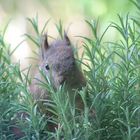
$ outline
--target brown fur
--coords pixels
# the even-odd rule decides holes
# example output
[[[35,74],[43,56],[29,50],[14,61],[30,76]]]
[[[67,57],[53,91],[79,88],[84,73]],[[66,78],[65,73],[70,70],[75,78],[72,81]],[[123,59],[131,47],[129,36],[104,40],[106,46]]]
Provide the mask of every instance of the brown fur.
[[[39,66],[40,68],[50,80],[56,90],[62,85],[65,83],[65,84],[70,95],[70,99],[73,100],[75,95],[74,96],[75,91],[73,90],[78,90],[82,88],[82,87],[86,85],[86,81],[82,73],[78,67],[75,60],[74,55],[73,49],[69,40],[69,39],[65,33],[63,40],[57,40],[55,41],[51,44],[50,45],[48,44],[47,35],[42,36],[41,55]],[[38,85],[38,80],[42,81],[43,79],[40,73],[39,72],[35,74],[35,78],[30,88],[33,95],[36,100],[45,99],[49,98],[47,89],[45,90]],[[76,107],[80,109],[83,109],[84,106],[82,100],[80,96],[76,96]],[[39,106],[43,112],[44,114],[44,110],[45,110],[43,105],[40,101]],[[54,130],[54,126],[52,129],[53,124],[49,124],[48,128],[52,128],[51,129],[52,132]],[[49,115],[53,115],[50,113],[45,111],[46,115],[51,116]]]
[[[65,33],[63,40],[58,40],[54,41],[51,45],[49,45],[47,39],[47,35],[42,36],[41,55],[42,56],[40,60],[39,66],[45,73],[49,78],[53,84],[56,90],[57,89],[65,82],[69,90],[77,89],[81,89],[82,87],[86,85],[86,81],[82,73],[79,69],[76,63],[74,56],[73,49],[69,40],[69,39]],[[31,92],[32,92],[35,99],[43,98],[47,98],[47,90],[44,91],[44,90],[37,85],[38,81],[36,79],[42,80],[42,77],[39,72],[35,75],[35,78],[31,86]],[[49,70],[46,69],[46,65],[48,65],[49,69]]]

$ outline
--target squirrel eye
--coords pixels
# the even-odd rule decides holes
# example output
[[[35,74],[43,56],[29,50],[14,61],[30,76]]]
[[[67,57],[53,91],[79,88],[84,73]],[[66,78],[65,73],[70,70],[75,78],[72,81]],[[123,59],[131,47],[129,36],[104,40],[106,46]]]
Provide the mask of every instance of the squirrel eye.
[[[46,70],[49,70],[50,69],[48,64],[46,64],[45,67]]]

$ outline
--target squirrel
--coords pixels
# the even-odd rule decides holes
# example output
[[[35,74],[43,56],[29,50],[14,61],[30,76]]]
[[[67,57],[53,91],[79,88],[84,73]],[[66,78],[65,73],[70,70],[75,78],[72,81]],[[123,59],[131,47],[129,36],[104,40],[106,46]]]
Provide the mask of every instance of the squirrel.
[[[76,62],[72,45],[66,33],[64,31],[64,36],[62,40],[56,40],[49,45],[48,41],[48,37],[46,33],[42,36],[41,47],[41,56],[39,64],[39,67],[45,74],[50,80],[56,90],[62,85],[65,83],[65,84],[67,87],[68,92],[70,92],[70,94],[75,94],[71,91],[75,90],[79,90],[86,85],[86,81],[84,76],[83,75],[83,74],[77,65]],[[38,86],[38,81],[42,81],[42,77],[40,73],[37,73],[30,88],[34,98],[38,100],[39,99],[43,99],[47,98],[48,91],[43,89],[42,88]],[[80,106],[81,104],[81,100],[83,99],[76,99],[77,105],[77,107],[83,108]],[[81,97],[76,97],[79,98]],[[79,105],[78,104],[79,101]]]
[[[71,43],[66,33],[64,31],[64,34],[63,39],[58,39],[54,41],[50,44],[48,42],[48,38],[47,34],[42,35],[41,46],[41,56],[39,64],[39,69],[44,72],[45,76],[47,76],[52,84],[52,85],[56,90],[65,83],[66,91],[67,89],[70,99],[70,101],[75,101],[75,105],[78,110],[78,112],[83,112],[84,108],[84,104],[80,95],[78,93],[75,97],[75,90],[81,90],[83,86],[84,88],[86,85],[86,81],[84,76],[82,72],[79,68],[76,62],[76,60],[74,56],[74,51]],[[43,102],[39,102],[43,100],[39,100],[42,99],[44,100],[49,98],[49,94],[47,90],[44,89],[40,86],[38,84],[39,81],[42,81],[43,77],[39,71],[38,73],[36,73],[32,84],[30,88],[34,99],[38,101],[38,105],[40,110],[44,113],[49,116],[52,116],[52,114],[48,113],[43,105]],[[54,125],[52,124],[47,128],[51,131],[53,131],[56,126],[52,126]]]

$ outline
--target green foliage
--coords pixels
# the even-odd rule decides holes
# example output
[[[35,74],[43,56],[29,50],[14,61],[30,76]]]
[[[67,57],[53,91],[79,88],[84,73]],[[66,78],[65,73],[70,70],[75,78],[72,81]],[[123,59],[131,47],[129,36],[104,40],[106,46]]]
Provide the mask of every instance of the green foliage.
[[[56,91],[51,84],[50,80],[46,77],[42,71],[40,71],[46,82],[40,80],[38,86],[48,90],[50,98],[47,100],[35,101],[30,94],[29,87],[31,80],[29,76],[31,66],[26,69],[26,73],[20,69],[20,64],[14,64],[11,62],[12,56],[15,50],[11,51],[10,49],[10,45],[6,43],[4,38],[7,26],[0,35],[0,125],[0,140],[9,140],[17,138],[15,136],[12,128],[17,128],[23,132],[24,132],[24,137],[20,139],[31,140],[29,139],[38,140],[53,140],[51,139],[59,140],[63,139],[68,140],[124,140],[140,140],[140,69],[140,35],[139,26],[140,24],[139,17],[132,17],[128,14],[125,18],[118,15],[119,23],[112,22],[104,31],[101,35],[98,32],[98,22],[94,21],[86,21],[90,28],[93,36],[91,38],[80,36],[85,40],[83,46],[85,49],[85,53],[81,62],[84,68],[84,74],[87,80],[87,86],[80,91],[75,91],[75,96],[80,95],[84,105],[84,109],[81,114],[77,111],[75,103],[71,101],[65,85],[61,87]],[[36,34],[35,36],[27,34],[26,35],[38,48],[40,45],[40,37],[43,33],[47,25],[48,20],[40,32],[38,25],[38,16],[34,19],[27,19],[32,26]],[[114,28],[119,33],[120,37],[116,42],[103,42],[104,37],[109,28]],[[63,30],[61,21],[56,27],[61,37],[63,37]],[[54,125],[58,124],[55,131],[53,133],[47,128],[50,123]],[[51,117],[46,115],[46,111],[51,112],[52,116]],[[139,6],[137,4],[138,10],[140,10]],[[88,94],[88,99],[86,98],[86,94]],[[16,48],[20,45],[19,43]]]

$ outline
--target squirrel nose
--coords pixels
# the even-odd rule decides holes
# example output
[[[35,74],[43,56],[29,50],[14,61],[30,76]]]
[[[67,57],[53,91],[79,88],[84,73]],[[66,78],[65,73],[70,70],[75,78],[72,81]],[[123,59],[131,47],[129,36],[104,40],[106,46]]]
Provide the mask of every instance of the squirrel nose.
[[[62,76],[59,80],[60,85],[61,85],[65,82],[65,78],[63,77]]]

